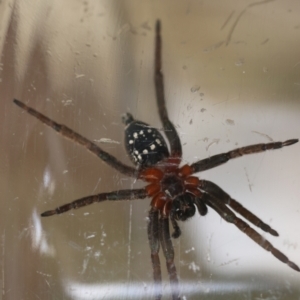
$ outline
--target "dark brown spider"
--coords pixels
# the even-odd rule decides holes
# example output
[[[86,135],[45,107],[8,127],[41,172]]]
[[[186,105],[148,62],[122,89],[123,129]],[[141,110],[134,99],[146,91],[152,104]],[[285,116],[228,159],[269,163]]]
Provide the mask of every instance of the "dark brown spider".
[[[159,251],[161,246],[166,260],[166,264],[169,276],[172,293],[172,299],[180,299],[180,293],[174,258],[174,253],[169,227],[170,220],[174,230],[172,237],[177,239],[181,233],[177,221],[184,221],[193,216],[197,207],[199,215],[206,215],[208,205],[215,210],[222,218],[238,227],[243,232],[264,249],[271,252],[275,257],[299,273],[300,268],[245,222],[236,216],[233,211],[238,213],[252,224],[274,236],[278,236],[277,232],[233,199],[217,185],[212,182],[199,179],[192,174],[213,168],[225,163],[231,159],[245,155],[273,149],[277,149],[297,143],[299,139],[291,139],[284,142],[276,142],[252,145],[240,148],[201,160],[189,165],[180,166],[182,155],[182,147],[177,131],[168,116],[166,108],[164,94],[163,75],[161,71],[161,50],[160,21],[156,22],[155,61],[155,72],[154,76],[158,110],[165,134],[169,143],[169,147],[158,130],[145,123],[136,120],[128,113],[123,120],[126,125],[125,134],[125,144],[127,152],[136,166],[135,168],[126,165],[84,137],[65,126],[57,123],[19,101],[14,99],[14,103],[62,135],[83,146],[111,166],[123,174],[148,182],[147,186],[141,189],[121,190],[85,197],[40,214],[44,217],[63,213],[72,209],[76,209],[96,202],[122,200],[144,199],[148,197],[152,198],[149,215],[148,234],[155,287],[155,299],[159,300],[162,296],[162,283]]]

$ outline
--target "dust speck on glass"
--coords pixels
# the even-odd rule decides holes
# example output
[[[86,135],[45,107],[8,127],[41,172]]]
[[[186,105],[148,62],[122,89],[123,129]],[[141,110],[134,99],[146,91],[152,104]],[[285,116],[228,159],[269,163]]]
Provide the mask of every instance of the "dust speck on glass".
[[[163,75],[161,69],[161,53],[162,45],[160,32],[161,28],[160,21],[156,22],[155,47],[154,78],[158,111],[167,141],[157,129],[143,122],[134,119],[130,113],[124,115],[123,121],[126,126],[125,131],[125,148],[135,166],[127,166],[92,142],[66,126],[55,122],[34,109],[15,99],[14,103],[65,137],[84,147],[121,173],[144,181],[148,183],[144,188],[120,190],[85,197],[47,211],[41,214],[42,217],[52,216],[98,202],[107,201],[115,201],[151,198],[148,227],[148,236],[153,270],[154,286],[154,299],[162,299],[162,280],[159,253],[161,247],[166,261],[166,265],[170,280],[172,299],[181,299],[178,276],[174,262],[174,251],[169,226],[169,222],[173,228],[172,238],[177,238],[182,234],[177,221],[184,221],[194,216],[196,209],[201,216],[206,215],[209,207],[216,211],[224,220],[233,224],[260,246],[273,254],[276,258],[296,271],[300,272],[300,268],[248,224],[237,216],[234,211],[239,214],[250,223],[273,236],[278,236],[277,232],[231,197],[217,185],[212,182],[191,175],[222,165],[232,159],[246,155],[273,149],[277,149],[297,143],[299,139],[290,139],[284,142],[272,142],[264,144],[257,144],[239,148],[223,153],[189,164],[181,165],[182,157],[182,146],[177,132],[167,113],[164,91]]]

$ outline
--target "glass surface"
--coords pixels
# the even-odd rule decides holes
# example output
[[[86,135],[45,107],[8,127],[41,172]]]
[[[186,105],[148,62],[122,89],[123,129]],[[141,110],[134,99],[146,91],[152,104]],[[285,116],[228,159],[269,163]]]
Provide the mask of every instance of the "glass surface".
[[[0,2],[1,97],[0,160],[1,217],[0,222],[0,299],[153,299],[153,283],[147,232],[147,216],[150,200],[96,204],[57,216],[41,218],[40,213],[84,196],[113,190],[140,187],[144,185],[116,172],[85,149],[61,137],[12,103],[13,98],[20,99],[58,122],[63,123],[97,143],[104,149],[126,163],[131,164],[123,146],[124,127],[121,121],[122,114],[129,111],[138,119],[160,128],[155,99],[153,77],[154,25],[157,18],[162,21],[163,67],[168,112],[181,137],[185,164],[245,145],[300,138],[300,40],[299,1],[211,1],[146,1],[134,0],[112,1],[5,1]],[[299,274],[279,261],[210,209],[206,217],[195,216],[192,220],[181,224],[182,236],[174,242],[177,269],[184,299],[300,299]],[[279,238],[261,233],[293,261],[300,265],[300,143],[283,149],[236,159],[220,167],[201,173],[200,177],[213,181],[279,232]],[[161,256],[163,279],[164,299],[170,299],[170,290],[164,260]]]

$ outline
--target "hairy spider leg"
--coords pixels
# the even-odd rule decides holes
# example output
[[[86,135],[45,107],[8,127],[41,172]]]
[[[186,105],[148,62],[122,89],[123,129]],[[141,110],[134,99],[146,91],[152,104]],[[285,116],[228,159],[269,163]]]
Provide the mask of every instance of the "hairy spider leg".
[[[180,299],[179,282],[174,261],[174,249],[171,238],[170,234],[169,223],[169,216],[165,215],[156,207],[152,207],[149,212],[148,235],[149,243],[151,251],[151,258],[153,271],[154,285],[154,294],[156,300],[160,300],[162,296],[162,287],[161,268],[160,264],[159,255],[160,245],[161,245],[166,262],[166,265],[169,276],[172,295],[172,299],[176,300]],[[178,229],[180,231],[179,226]]]
[[[153,202],[158,201],[156,196],[156,200],[153,199],[151,205],[152,207],[149,214],[148,237],[151,251],[151,255],[155,288],[155,299],[160,300],[162,296],[161,287],[161,269],[158,255],[159,249],[159,242],[162,246],[163,252],[166,260],[168,273],[169,274],[173,300],[180,299],[179,294],[178,280],[176,270],[174,263],[174,251],[169,230],[169,215],[162,215],[161,209],[159,210],[155,207],[152,206]],[[170,150],[169,165],[172,165],[172,168],[176,167],[180,164],[182,156],[182,148],[179,136],[173,124],[170,120],[167,112],[164,91],[163,75],[161,70],[162,66],[161,52],[162,46],[161,37],[160,35],[161,25],[159,20],[157,19],[155,33],[155,68],[154,77],[157,105],[160,118],[166,136],[169,142]],[[175,219],[171,216],[171,221],[175,231],[174,233],[175,237],[180,235],[180,229]],[[148,185],[148,190],[149,194],[155,194],[159,188],[158,185],[153,184],[150,188]]]
[[[166,259],[166,263],[167,269],[169,276],[172,294],[172,300],[176,300],[180,299],[179,284],[175,265],[174,260],[174,250],[170,234],[169,225],[169,218],[167,217],[161,216],[159,220],[159,226],[160,228],[159,233],[160,241],[164,255]]]
[[[195,173],[207,170],[218,166],[225,163],[230,160],[245,155],[263,152],[262,151],[279,149],[283,147],[292,145],[298,142],[298,139],[291,139],[284,142],[273,142],[264,144],[264,143],[247,146],[235,149],[225,153],[218,154],[194,163],[190,166],[192,171],[190,172]]]
[[[279,236],[279,234],[267,224],[265,223],[259,218],[240,204],[240,203],[233,199],[224,191],[217,185],[215,183],[205,180],[200,180],[200,185],[202,190],[203,190],[214,197],[220,200],[242,216],[254,225],[266,232],[267,232],[274,236]]]
[[[128,166],[124,164],[89,140],[81,135],[77,133],[68,127],[62,124],[59,124],[39,112],[16,99],[14,99],[14,103],[39,120],[66,138],[67,138],[74,142],[83,146],[102,160],[115,169],[121,173],[132,177],[136,177],[137,173],[136,169],[132,167]]]
[[[120,190],[112,192],[98,194],[84,197],[58,207],[52,210],[46,211],[41,214],[42,217],[46,217],[51,216],[57,214],[61,214],[66,212],[72,209],[77,209],[97,202],[110,201],[131,200],[140,199],[138,200],[145,199],[148,195],[146,189],[130,189],[128,190]]]
[[[171,157],[178,158],[178,166],[180,162],[182,157],[182,148],[179,136],[174,125],[170,120],[167,112],[165,99],[164,90],[163,74],[161,70],[162,66],[162,57],[161,53],[162,45],[161,37],[160,33],[161,29],[161,25],[159,20],[157,20],[156,25],[155,51],[155,71],[154,76],[156,95],[157,103],[159,114],[161,120],[163,125],[164,131],[169,141],[170,145],[170,151]]]
[[[204,193],[202,197],[203,201],[209,206],[215,210],[222,218],[228,222],[233,224],[237,227],[248,236],[256,243],[267,251],[270,251],[277,259],[286,264],[290,267],[296,271],[300,272],[300,268],[294,263],[289,260],[287,256],[286,256],[281,252],[277,249],[267,240],[245,222],[241,219],[236,216],[223,202],[209,194]]]
[[[151,208],[149,212],[148,219],[149,217],[148,227],[147,234],[148,232],[148,237],[151,253],[151,259],[153,272],[154,284],[154,290],[155,300],[160,300],[162,296],[162,281],[160,261],[159,257],[160,243],[159,236],[160,232],[159,223],[159,211],[155,208]]]

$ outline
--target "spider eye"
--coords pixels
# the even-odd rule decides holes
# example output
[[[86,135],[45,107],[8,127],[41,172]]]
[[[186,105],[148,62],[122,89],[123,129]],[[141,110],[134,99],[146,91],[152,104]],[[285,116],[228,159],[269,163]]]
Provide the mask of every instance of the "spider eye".
[[[184,221],[193,216],[194,216],[195,212],[194,197],[190,194],[186,193],[174,199],[172,206],[172,213],[174,216],[176,220]]]

